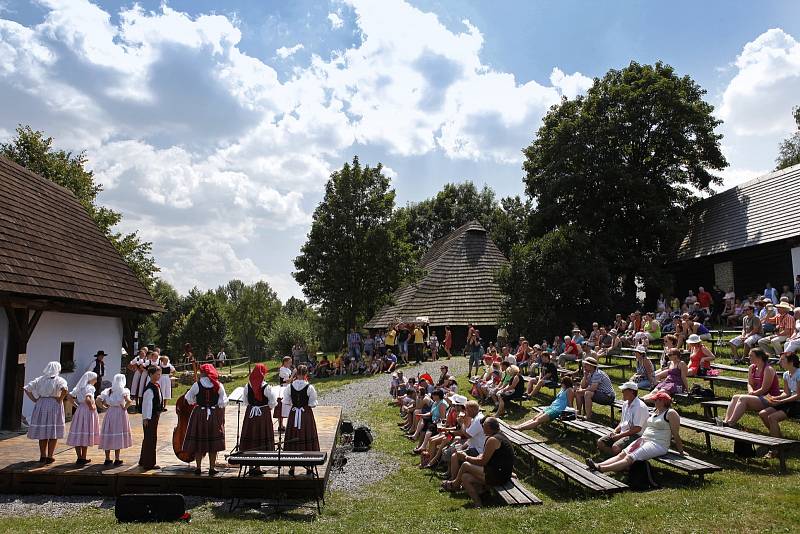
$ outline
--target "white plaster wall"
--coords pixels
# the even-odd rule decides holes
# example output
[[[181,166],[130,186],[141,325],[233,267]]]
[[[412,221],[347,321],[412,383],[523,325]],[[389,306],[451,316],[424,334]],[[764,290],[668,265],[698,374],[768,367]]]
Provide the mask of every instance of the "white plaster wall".
[[[105,380],[109,380],[120,370],[122,338],[123,334],[122,323],[119,318],[52,312],[46,311],[42,315],[27,345],[26,383],[40,375],[48,361],[59,361],[61,342],[75,342],[75,372],[62,374],[71,389],[94,360],[93,356],[99,350],[105,351],[107,355],[104,360],[106,365]],[[34,404],[25,396],[23,408],[23,414],[26,420],[30,417]]]
[[[2,413],[4,398],[3,392],[5,380],[6,354],[9,338],[9,326],[7,317],[4,308],[0,307],[0,413]]]

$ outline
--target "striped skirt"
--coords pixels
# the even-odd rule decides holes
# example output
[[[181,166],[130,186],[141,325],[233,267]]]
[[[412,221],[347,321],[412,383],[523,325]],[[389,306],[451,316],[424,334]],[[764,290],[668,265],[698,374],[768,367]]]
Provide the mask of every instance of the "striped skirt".
[[[239,451],[274,451],[274,433],[273,422],[269,406],[248,406],[245,415],[239,447]]]
[[[36,440],[59,439],[64,438],[65,422],[64,404],[57,399],[52,397],[42,397],[35,403],[27,434],[28,438]]]
[[[68,436],[66,442],[70,446],[93,446],[99,444],[100,436],[99,418],[96,410],[90,409],[83,401],[78,407],[72,419]]]
[[[225,438],[224,434],[225,420],[224,408],[218,408],[210,409],[210,415],[208,409],[200,406],[195,406],[190,416],[185,439],[183,445],[183,450],[191,454],[217,452],[225,449]]]
[[[111,406],[105,414],[100,432],[99,449],[104,450],[115,450],[129,448],[133,445],[130,425],[127,410],[120,406]]]

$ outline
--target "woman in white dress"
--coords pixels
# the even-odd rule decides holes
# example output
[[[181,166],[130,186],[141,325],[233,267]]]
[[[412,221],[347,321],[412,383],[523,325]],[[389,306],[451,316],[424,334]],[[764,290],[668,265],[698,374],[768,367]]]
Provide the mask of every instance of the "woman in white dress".
[[[166,409],[167,401],[172,398],[171,392],[172,386],[171,376],[176,372],[169,359],[167,355],[161,355],[159,358],[159,366],[162,370],[162,374],[159,380],[159,385],[162,397],[162,408]]]

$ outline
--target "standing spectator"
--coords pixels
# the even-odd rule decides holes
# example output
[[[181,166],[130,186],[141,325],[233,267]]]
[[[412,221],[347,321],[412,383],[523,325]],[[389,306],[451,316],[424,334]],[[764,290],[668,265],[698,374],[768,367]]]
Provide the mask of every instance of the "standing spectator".
[[[386,351],[385,335],[383,329],[374,336],[375,349],[378,356],[382,357],[385,355]]]
[[[700,286],[698,292],[696,300],[700,307],[706,314],[710,314],[711,307],[713,300],[712,294],[706,291],[703,286]]]
[[[592,416],[592,407],[593,403],[604,405],[613,405],[615,398],[615,394],[613,386],[610,379],[606,373],[598,368],[597,360],[593,358],[586,358],[583,362],[584,375],[579,387],[576,392],[576,407],[579,413],[583,412],[585,419],[591,420]]]
[[[788,302],[793,304],[795,296],[788,285],[783,285],[782,292],[780,296],[782,301]]]
[[[774,289],[768,281],[763,293],[764,298],[769,298],[773,304],[779,302],[778,292],[775,288]]]
[[[691,308],[698,300],[696,296],[694,294],[692,290],[688,290],[688,294],[686,298],[684,299],[684,303],[687,307],[691,309]]]
[[[758,342],[759,347],[768,355],[773,353],[776,357],[783,351],[784,343],[795,333],[795,322],[794,315],[787,313],[793,311],[793,307],[786,302],[780,302],[776,307],[778,310],[778,315],[772,319],[767,319],[775,324],[774,334],[761,338]]]
[[[795,285],[794,290],[794,302],[795,306],[800,306],[800,275],[799,273],[796,277]]]
[[[670,301],[670,307],[671,307],[673,311],[677,311],[681,308],[681,303],[678,297],[674,295]]]
[[[502,324],[498,330],[496,343],[497,347],[501,349],[508,344],[508,332],[505,326]]]
[[[429,348],[431,352],[431,356],[433,361],[438,360],[439,342],[437,335],[435,330],[432,330],[428,342]]]
[[[364,353],[367,357],[371,358],[375,353],[375,339],[369,331],[366,338],[364,341]]]
[[[397,331],[393,326],[386,334],[384,338],[385,344],[385,352],[388,352],[390,349],[397,352],[396,343]]]
[[[661,312],[666,310],[667,303],[663,293],[660,293],[656,304],[656,310],[657,312]]]
[[[416,363],[420,363],[424,358],[424,337],[425,331],[422,329],[421,324],[416,324],[413,333],[413,339],[415,350],[415,355]]]
[[[760,321],[753,311],[753,307],[748,304],[742,307],[743,312],[742,321],[742,333],[730,341],[732,358],[734,363],[742,363],[739,353],[739,347],[745,346],[747,353],[758,344],[762,334],[762,326]]]
[[[447,358],[450,359],[452,355],[451,351],[452,347],[452,331],[449,325],[445,325],[445,335],[443,344],[446,355],[447,353]]]
[[[361,354],[362,338],[360,334],[354,330],[356,328],[351,328],[348,337],[348,357],[356,360],[360,360]]]
[[[719,324],[721,319],[722,313],[725,307],[725,292],[720,289],[717,285],[714,285],[712,289],[713,305],[712,314],[717,323]]]
[[[219,351],[216,356],[216,365],[218,366],[222,366],[226,360],[227,356],[225,352],[225,346],[221,345]]]

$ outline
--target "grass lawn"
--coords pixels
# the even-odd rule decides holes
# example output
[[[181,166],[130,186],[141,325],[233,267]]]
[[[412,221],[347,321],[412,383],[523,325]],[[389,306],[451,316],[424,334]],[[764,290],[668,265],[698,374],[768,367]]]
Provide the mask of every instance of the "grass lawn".
[[[194,509],[192,524],[159,525],[158,532],[343,532],[520,532],[588,531],[595,532],[796,532],[800,523],[800,477],[800,461],[795,454],[789,458],[789,475],[779,475],[777,461],[758,459],[743,460],[732,455],[732,441],[712,438],[716,452],[706,455],[703,435],[681,431],[688,452],[724,467],[724,471],[707,476],[707,482],[702,485],[682,474],[668,470],[661,474],[662,489],[643,493],[626,492],[608,498],[586,496],[574,485],[565,488],[561,479],[545,466],[535,478],[520,472],[527,484],[544,502],[542,506],[519,509],[492,507],[476,510],[468,507],[468,498],[463,494],[452,495],[438,492],[439,479],[417,468],[418,458],[410,453],[411,443],[403,437],[396,425],[397,410],[387,405],[388,399],[376,399],[369,413],[359,415],[370,423],[376,435],[375,448],[397,459],[400,467],[380,482],[364,489],[356,496],[335,492],[330,495],[320,518],[294,517],[264,520],[253,514],[227,514],[225,506],[208,503]],[[38,532],[87,532],[113,529],[113,510],[92,507],[85,514],[56,519],[43,516],[4,518],[0,524],[0,530]],[[550,443],[580,458],[594,453],[594,448],[573,434],[561,436],[556,425],[551,425],[540,434]],[[752,414],[742,420],[742,428],[764,432],[760,420]],[[786,436],[800,440],[800,424],[793,422],[783,426]],[[702,410],[697,406],[679,406],[684,416],[702,417]],[[529,416],[529,410],[517,408],[506,416],[511,422]],[[619,369],[610,373],[617,385],[632,372]],[[154,532],[152,525],[126,526],[127,532]],[[600,421],[608,422],[608,409],[599,408]],[[737,391],[718,389],[720,396],[729,396]],[[544,396],[536,403],[547,404],[551,398]]]

